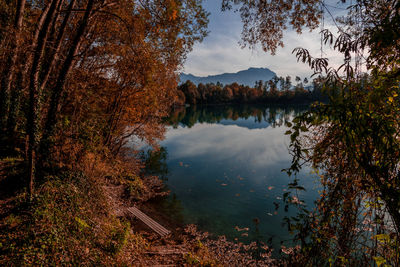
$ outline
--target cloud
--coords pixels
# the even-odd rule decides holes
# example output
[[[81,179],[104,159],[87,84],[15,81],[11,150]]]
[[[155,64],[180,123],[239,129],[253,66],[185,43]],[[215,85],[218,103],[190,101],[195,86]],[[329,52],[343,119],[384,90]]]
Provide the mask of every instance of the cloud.
[[[270,127],[261,129],[249,129],[235,125],[207,124],[195,124],[191,129],[179,127],[176,129],[169,129],[166,135],[166,140],[161,143],[162,146],[166,146],[174,152],[169,155],[169,160],[198,157],[209,158],[216,162],[239,162],[244,163],[250,168],[263,169],[267,166],[273,166],[280,163],[286,163],[291,159],[287,149],[288,139],[284,134],[286,127],[278,127],[274,128]]]
[[[242,23],[239,14],[232,11],[224,12],[220,12],[221,0],[205,0],[204,7],[211,13],[209,26],[210,34],[202,43],[195,45],[193,50],[189,55],[184,67],[184,72],[200,76],[214,75],[228,72],[235,72],[253,67],[267,67],[276,72],[278,76],[284,76],[288,75],[292,76],[309,77],[312,73],[308,65],[298,62],[292,52],[297,47],[307,48],[313,56],[320,56],[321,43],[319,29],[310,32],[306,30],[300,35],[293,30],[289,30],[284,33],[284,48],[279,48],[275,56],[266,53],[259,47],[254,50],[246,48],[242,49],[239,44],[242,28]],[[342,57],[336,52],[332,51],[329,47],[325,47],[323,56],[328,57],[332,66],[336,67],[340,65],[342,61]],[[335,32],[336,27],[334,26],[331,18],[327,14],[325,22],[325,26]],[[335,16],[346,12],[341,8],[332,11]]]

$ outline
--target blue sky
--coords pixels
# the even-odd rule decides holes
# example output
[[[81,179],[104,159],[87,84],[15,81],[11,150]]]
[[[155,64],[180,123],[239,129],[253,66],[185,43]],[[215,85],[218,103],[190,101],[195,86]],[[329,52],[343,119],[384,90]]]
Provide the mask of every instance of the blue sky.
[[[312,55],[320,55],[320,41],[319,28],[310,33],[307,29],[300,35],[289,28],[284,34],[284,40],[285,47],[278,49],[277,53],[273,56],[265,52],[260,47],[253,50],[246,48],[242,49],[239,44],[242,27],[240,14],[232,11],[220,12],[221,0],[204,0],[204,8],[211,13],[209,18],[210,20],[208,28],[210,32],[203,42],[194,46],[193,51],[189,54],[186,62],[184,65],[183,72],[201,76],[213,75],[228,72],[235,72],[253,67],[266,67],[277,73],[278,76],[284,76],[288,75],[292,76],[309,77],[312,73],[307,65],[297,62],[295,56],[291,53],[294,48],[299,47],[303,47],[308,49]],[[340,62],[339,58],[335,57],[336,53],[326,48],[324,56],[330,58],[332,64],[337,66]],[[333,29],[327,16],[325,25]],[[337,0],[331,0],[332,4],[336,4]],[[333,12],[337,13],[339,10],[333,8]]]

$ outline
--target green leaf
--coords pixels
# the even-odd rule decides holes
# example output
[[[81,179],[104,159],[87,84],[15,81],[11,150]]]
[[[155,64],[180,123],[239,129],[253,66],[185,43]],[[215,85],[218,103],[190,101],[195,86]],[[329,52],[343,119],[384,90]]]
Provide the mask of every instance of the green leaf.
[[[307,132],[308,130],[309,129],[305,126],[301,126],[300,129],[302,132]]]

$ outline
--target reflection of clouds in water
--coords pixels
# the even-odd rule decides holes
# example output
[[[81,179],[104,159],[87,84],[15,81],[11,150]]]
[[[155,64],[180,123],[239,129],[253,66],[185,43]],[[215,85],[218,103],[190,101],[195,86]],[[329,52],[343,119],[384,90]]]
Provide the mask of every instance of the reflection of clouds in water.
[[[245,162],[249,167],[254,168],[266,167],[269,165],[276,164],[280,162],[287,162],[290,158],[287,149],[288,140],[284,133],[288,128],[282,127],[258,129],[251,129],[235,126],[237,125],[203,124],[197,124],[190,128],[185,128],[179,127],[176,129],[169,129],[166,135],[166,140],[162,142],[162,146],[167,146],[170,151],[169,156],[169,160],[186,157],[193,157],[210,155],[209,159],[214,161],[233,160],[237,162]]]

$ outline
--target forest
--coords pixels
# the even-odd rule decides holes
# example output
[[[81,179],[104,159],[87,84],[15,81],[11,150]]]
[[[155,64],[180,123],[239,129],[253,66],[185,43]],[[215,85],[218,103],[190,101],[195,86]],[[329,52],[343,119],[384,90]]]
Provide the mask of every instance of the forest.
[[[322,86],[318,78],[315,78],[310,86],[307,86],[308,82],[306,77],[303,81],[298,75],[295,79],[296,85],[292,86],[291,76],[283,77],[275,77],[268,81],[257,81],[253,87],[246,86],[236,83],[225,85],[225,86],[218,82],[215,84],[203,84],[201,83],[197,86],[189,80],[178,86],[178,98],[174,105],[181,105],[185,104],[196,105],[202,105],[234,103],[240,104],[247,103],[257,103],[304,104],[309,104],[318,101],[328,101],[328,97],[323,95]]]
[[[194,86],[189,81],[178,87],[178,74],[193,46],[207,36],[208,15],[201,0],[2,0],[0,7],[0,266],[65,265],[138,266],[161,265],[234,266],[400,266],[400,101],[400,0],[340,0],[347,5],[345,15],[335,19],[335,30],[324,26],[324,18],[331,15],[332,5],[323,0],[222,0],[221,11],[238,13],[242,21],[242,47],[260,48],[274,55],[283,44],[284,32],[289,28],[300,34],[307,30],[319,31],[321,36],[321,51],[330,47],[342,56],[341,66],[333,67],[323,53],[315,55],[305,48],[296,48],[292,53],[299,63],[308,65],[317,79],[317,85],[312,92],[307,90],[306,81],[299,79],[293,91],[289,88],[290,80],[280,79],[248,88],[235,84]],[[232,242],[222,238],[210,239],[191,225],[167,240],[135,233],[132,221],[124,213],[124,207],[142,204],[154,197],[167,194],[158,176],[142,174],[146,162],[135,148],[127,145],[132,138],[138,138],[156,147],[166,130],[164,121],[174,105],[190,104],[279,101],[286,102],[310,102],[319,97],[322,90],[328,100],[311,105],[310,109],[288,122],[292,163],[285,171],[293,180],[283,197],[287,205],[298,209],[298,216],[285,219],[285,225],[293,234],[297,245],[279,259],[272,259],[269,248]],[[304,188],[296,176],[304,165],[311,166],[318,175],[323,188],[314,210],[308,210],[298,201]]]

